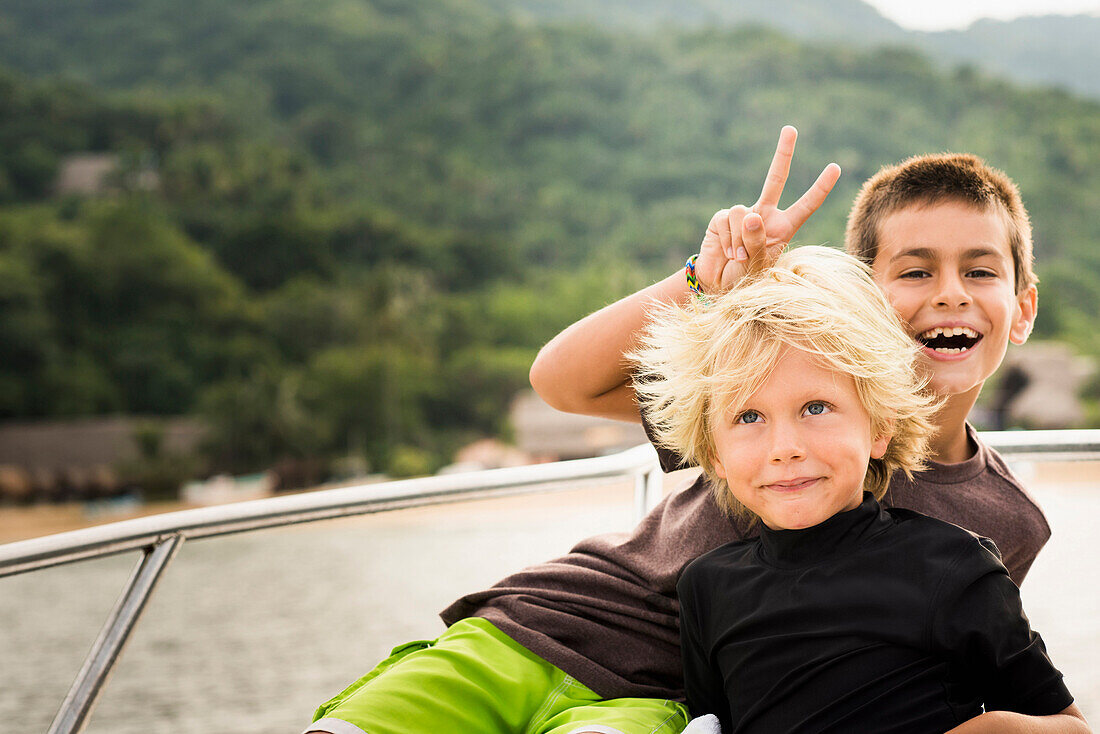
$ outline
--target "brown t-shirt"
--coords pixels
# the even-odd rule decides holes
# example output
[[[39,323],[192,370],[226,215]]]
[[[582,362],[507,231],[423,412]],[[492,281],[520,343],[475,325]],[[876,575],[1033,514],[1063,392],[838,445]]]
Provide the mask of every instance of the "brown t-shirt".
[[[489,589],[464,596],[440,613],[446,625],[471,616],[485,617],[514,640],[605,697],[649,697],[684,700],[676,584],[684,566],[702,554],[745,536],[745,529],[724,515],[715,504],[708,486],[702,477],[666,497],[632,532],[601,535],[581,541],[566,556],[514,573]],[[995,541],[1013,580],[1019,585],[1051,532],[1043,514],[996,452],[981,443],[968,425],[968,435],[977,449],[973,457],[959,464],[933,464],[910,480],[896,476],[883,500],[883,505],[908,508],[956,524]],[[675,455],[659,450],[665,471],[677,468]]]

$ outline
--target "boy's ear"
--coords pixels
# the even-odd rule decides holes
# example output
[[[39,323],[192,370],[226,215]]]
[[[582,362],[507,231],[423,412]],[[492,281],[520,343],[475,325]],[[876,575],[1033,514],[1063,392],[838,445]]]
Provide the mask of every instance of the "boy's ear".
[[[1017,312],[1009,334],[1010,340],[1013,344],[1022,345],[1027,341],[1033,327],[1037,312],[1037,289],[1035,285],[1031,285],[1017,296]]]
[[[893,417],[887,420],[885,427],[880,435],[873,440],[871,448],[870,458],[875,459],[882,459],[892,438],[896,422]]]
[[[723,464],[716,454],[712,449],[711,459],[715,475],[722,479],[728,479],[728,475]]]

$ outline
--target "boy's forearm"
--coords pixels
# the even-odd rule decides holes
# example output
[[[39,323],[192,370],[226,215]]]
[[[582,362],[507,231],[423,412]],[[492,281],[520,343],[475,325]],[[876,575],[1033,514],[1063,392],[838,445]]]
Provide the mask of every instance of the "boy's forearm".
[[[1048,716],[1031,716],[1005,711],[992,711],[977,716],[950,730],[946,734],[1052,734],[1056,732],[1060,734],[1088,734],[1092,731],[1080,710],[1075,704],[1057,714]]]
[[[603,308],[568,327],[543,347],[534,361],[530,373],[531,384],[543,400],[559,410],[626,420],[638,421],[638,415],[630,380],[630,367],[622,356],[635,347],[638,335],[647,323],[650,307],[657,301],[666,302],[690,298],[690,293],[683,271],[678,271],[663,280]]]

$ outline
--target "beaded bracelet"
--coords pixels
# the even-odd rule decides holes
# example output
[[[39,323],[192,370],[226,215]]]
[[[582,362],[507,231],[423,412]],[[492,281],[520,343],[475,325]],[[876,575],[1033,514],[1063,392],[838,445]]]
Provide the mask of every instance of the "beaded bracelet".
[[[689,288],[698,299],[705,299],[706,295],[703,290],[696,274],[696,262],[699,256],[697,252],[687,259],[685,266],[685,276]]]

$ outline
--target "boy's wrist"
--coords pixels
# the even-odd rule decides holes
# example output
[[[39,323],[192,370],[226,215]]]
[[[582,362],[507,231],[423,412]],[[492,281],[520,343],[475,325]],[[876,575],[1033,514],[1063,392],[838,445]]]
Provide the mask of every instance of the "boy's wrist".
[[[694,296],[701,300],[705,300],[706,294],[698,278],[696,270],[696,265],[699,255],[697,253],[690,256],[685,263],[684,274],[686,283],[689,289]]]

